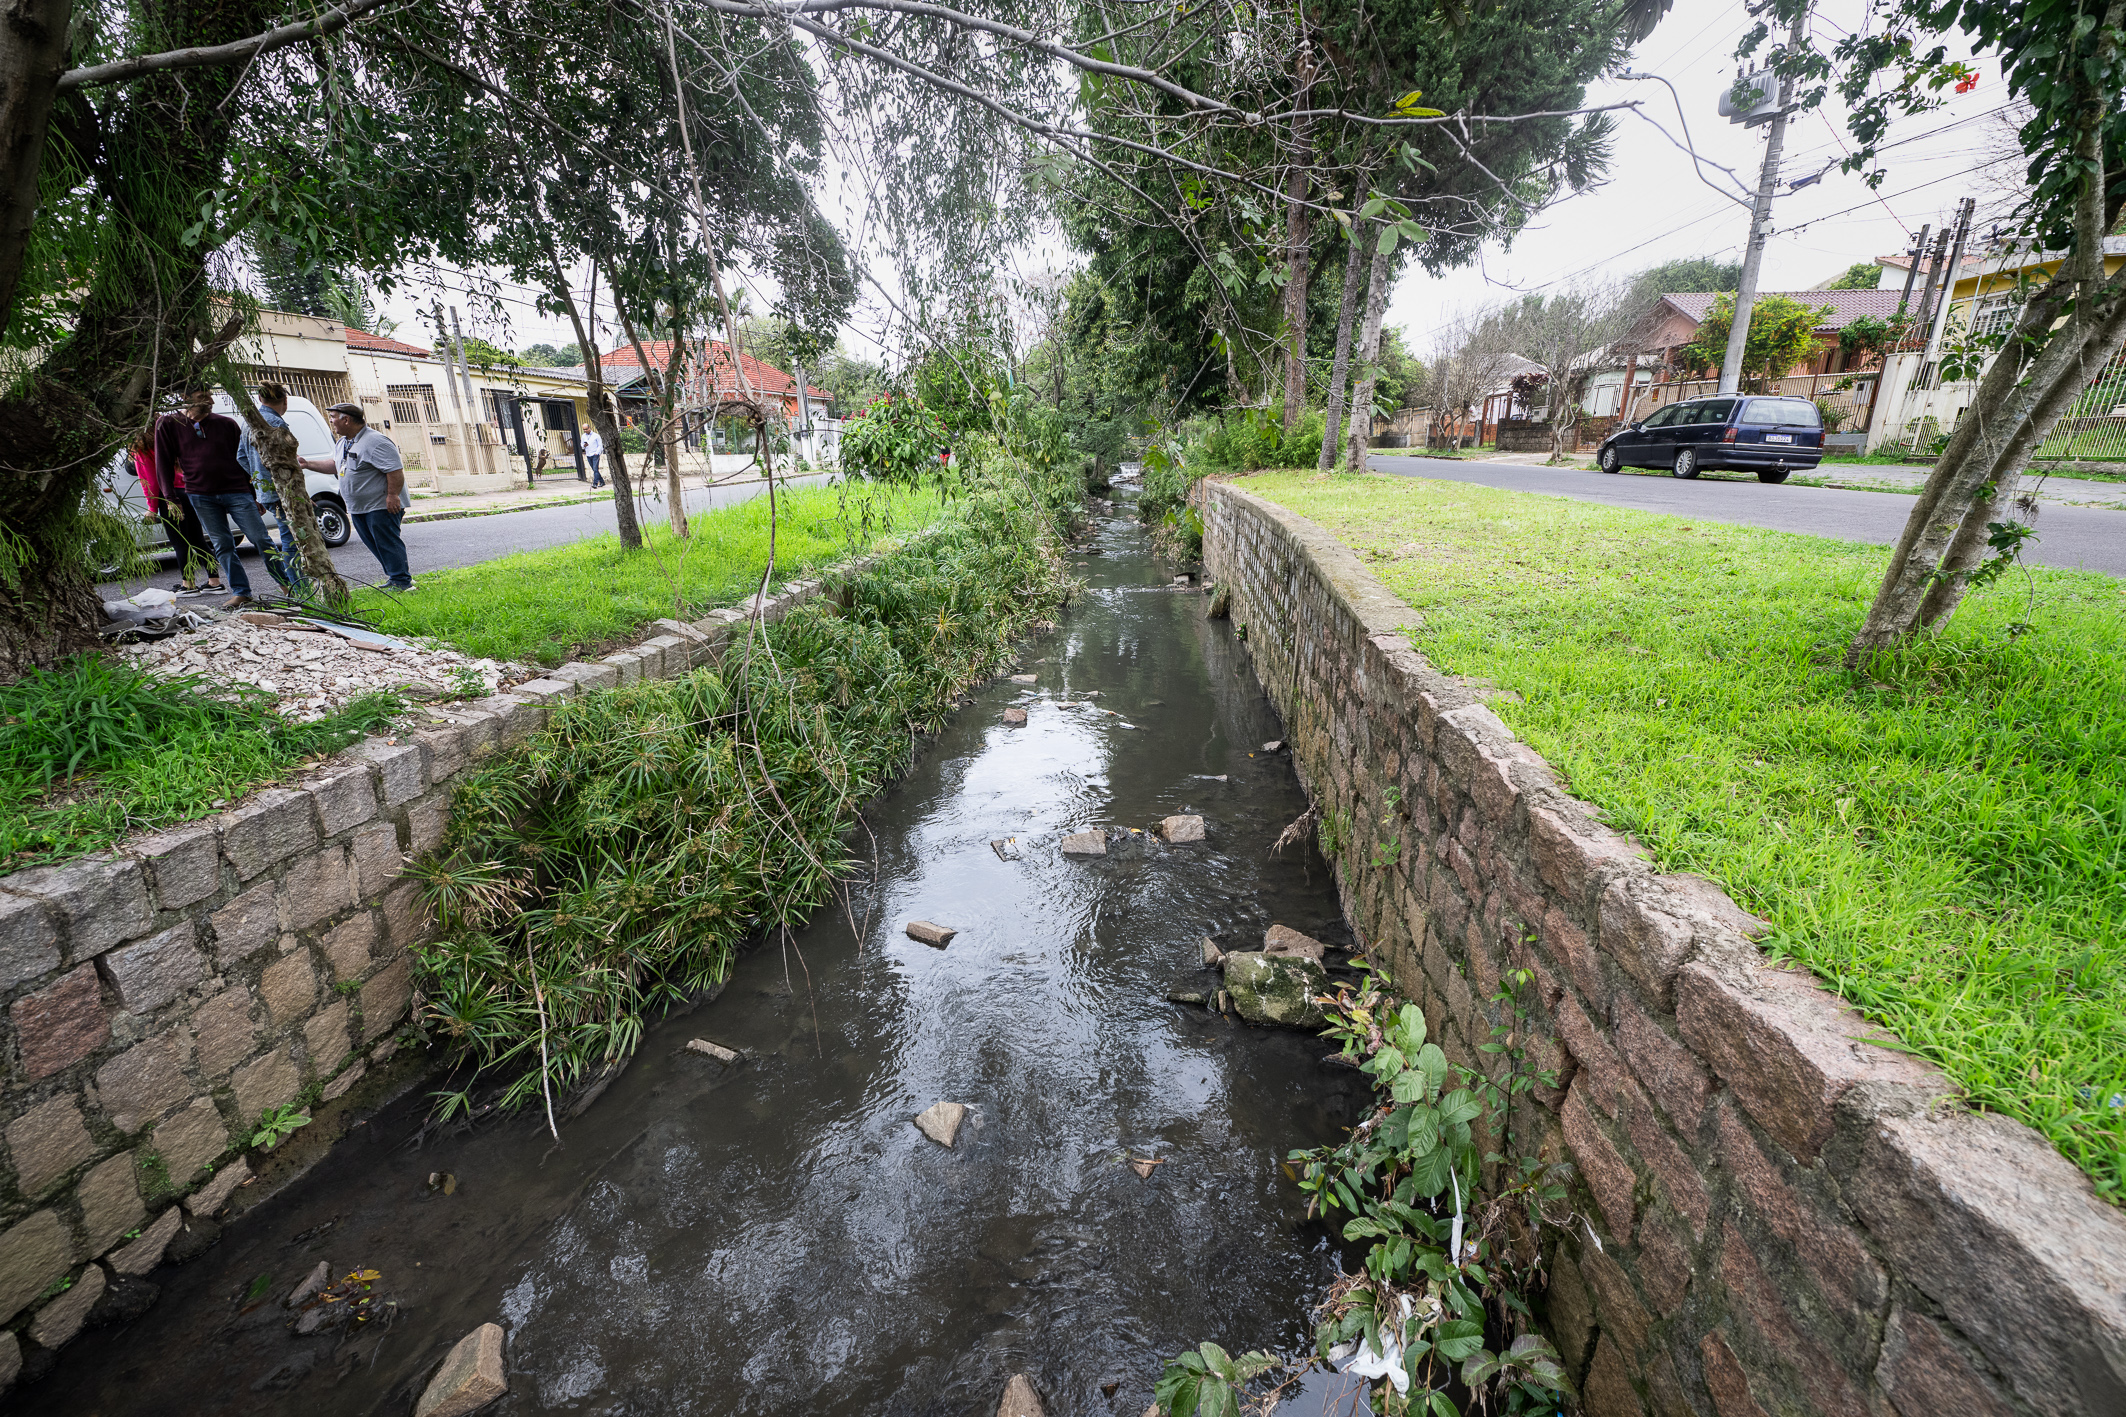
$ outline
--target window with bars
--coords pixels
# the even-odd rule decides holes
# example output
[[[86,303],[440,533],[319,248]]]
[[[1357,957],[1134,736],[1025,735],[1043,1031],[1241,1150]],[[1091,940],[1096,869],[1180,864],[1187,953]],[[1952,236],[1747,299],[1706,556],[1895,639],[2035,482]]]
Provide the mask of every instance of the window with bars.
[[[385,387],[395,423],[438,424],[443,422],[434,386],[430,384],[392,384]]]
[[[255,382],[277,382],[283,385],[291,395],[309,399],[321,409],[333,404],[351,400],[351,391],[344,373],[295,370],[266,366],[253,366],[250,371]]]
[[[2020,305],[2012,299],[1987,300],[1978,305],[1971,316],[1969,333],[1976,338],[2004,333],[2013,327],[2018,317]]]

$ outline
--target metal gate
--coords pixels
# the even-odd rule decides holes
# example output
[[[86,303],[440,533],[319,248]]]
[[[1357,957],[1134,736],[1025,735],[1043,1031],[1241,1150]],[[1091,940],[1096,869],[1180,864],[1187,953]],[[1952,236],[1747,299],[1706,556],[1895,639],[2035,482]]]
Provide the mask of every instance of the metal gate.
[[[2121,359],[2104,369],[2075,401],[2034,455],[2032,460],[2126,460],[2126,359]]]

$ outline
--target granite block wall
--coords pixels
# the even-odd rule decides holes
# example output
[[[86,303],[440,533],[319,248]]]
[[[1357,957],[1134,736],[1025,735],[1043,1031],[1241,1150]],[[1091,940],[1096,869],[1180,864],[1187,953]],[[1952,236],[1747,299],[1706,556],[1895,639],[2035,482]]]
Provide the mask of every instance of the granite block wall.
[[[1526,970],[1536,1054],[1558,1077],[1537,1103],[1547,1148],[1575,1162],[1577,1220],[1555,1244],[1543,1315],[1594,1417],[1782,1417],[1797,1413],[1852,1417],[2087,1417],[2126,1413],[2126,1216],[2097,1198],[2086,1177],[2025,1125],[1965,1108],[1945,1075],[1904,1053],[1805,974],[1772,967],[1754,940],[1763,927],[1706,880],[1660,872],[1633,841],[1605,827],[1469,687],[1431,667],[1404,633],[1418,618],[1322,528],[1229,484],[1199,485],[1207,571],[1230,592],[1230,614],[1280,712],[1304,782],[1343,840],[1335,865],[1349,921],[1458,1061],[1472,1064],[1506,1012],[1494,1001],[1503,981]]]
[[[749,617],[770,623],[823,591],[819,580],[688,623],[661,619],[645,642],[591,663],[572,663],[485,700],[425,708],[391,737],[368,739],[298,782],[261,790],[213,818],[142,835],[101,856],[0,877],[0,1392],[41,1349],[57,1349],[98,1318],[97,1304],[116,1286],[151,1272],[184,1230],[222,1210],[240,1186],[254,1185],[247,1144],[262,1114],[288,1103],[332,1104],[396,1049],[415,997],[411,945],[428,939],[433,923],[403,864],[442,839],[455,780],[470,764],[542,726],[551,704],[595,688],[679,674],[714,661]]]

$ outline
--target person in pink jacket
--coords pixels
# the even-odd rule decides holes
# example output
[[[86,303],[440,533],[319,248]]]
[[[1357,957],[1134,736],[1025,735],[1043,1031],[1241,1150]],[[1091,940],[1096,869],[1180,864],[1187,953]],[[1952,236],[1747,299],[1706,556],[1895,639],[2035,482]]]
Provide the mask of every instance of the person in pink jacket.
[[[173,465],[170,470],[175,486],[164,487],[157,470],[153,423],[137,434],[130,446],[133,466],[149,508],[149,518],[163,522],[171,545],[180,558],[181,581],[171,589],[186,595],[222,593],[224,589],[218,566],[197,514],[183,488],[182,472]],[[195,587],[195,563],[208,568],[204,589]]]

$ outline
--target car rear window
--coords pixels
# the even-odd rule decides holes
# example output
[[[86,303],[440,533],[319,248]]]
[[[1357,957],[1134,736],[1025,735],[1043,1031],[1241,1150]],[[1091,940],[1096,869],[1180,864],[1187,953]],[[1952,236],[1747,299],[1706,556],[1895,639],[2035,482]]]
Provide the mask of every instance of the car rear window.
[[[1814,427],[1820,423],[1819,412],[1814,404],[1804,399],[1793,398],[1751,399],[1740,420],[1743,424],[1759,426],[1796,425]]]

